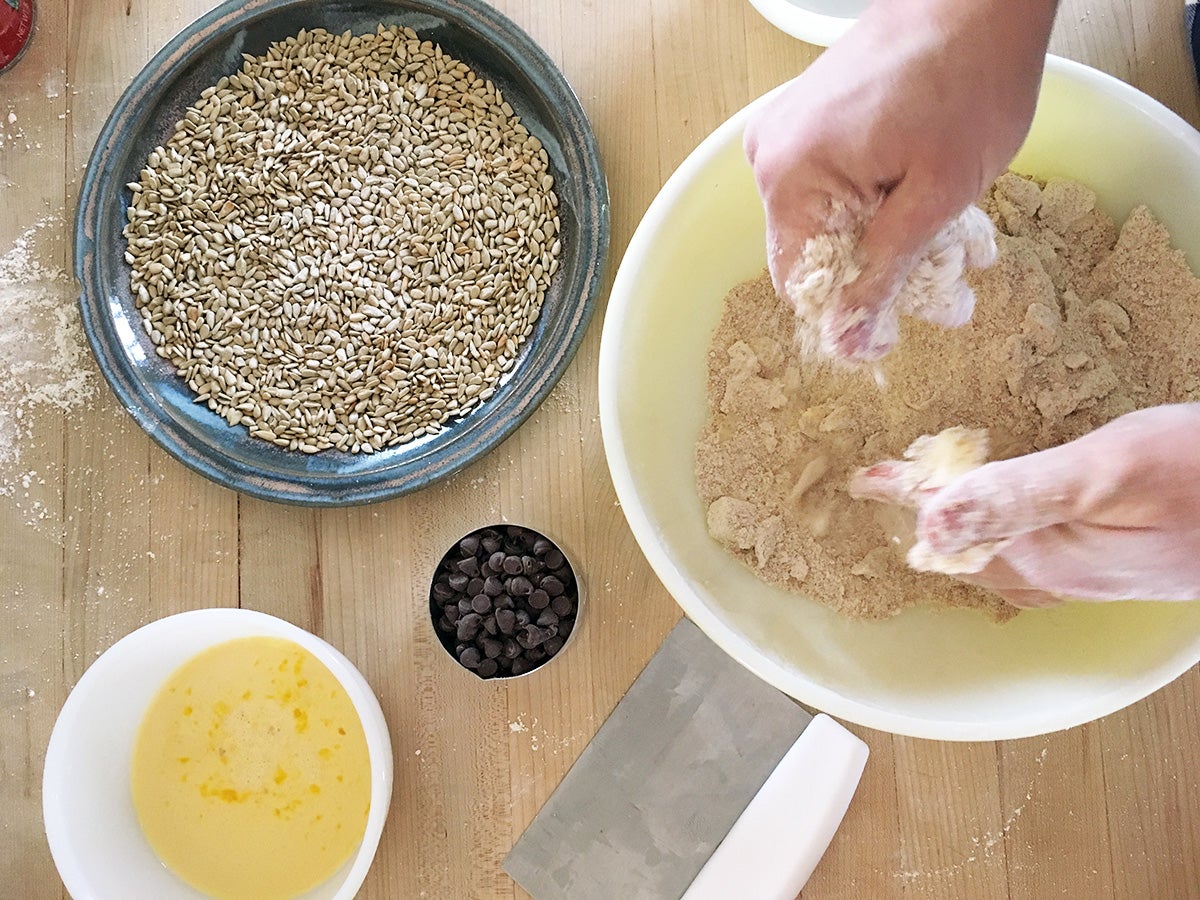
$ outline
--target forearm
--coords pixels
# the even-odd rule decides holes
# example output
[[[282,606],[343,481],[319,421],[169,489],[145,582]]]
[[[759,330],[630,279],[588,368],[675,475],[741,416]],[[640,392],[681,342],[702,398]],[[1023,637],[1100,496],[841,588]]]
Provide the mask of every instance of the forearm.
[[[1002,54],[1015,66],[1039,64],[1046,51],[1060,0],[875,0],[862,18],[868,23],[878,18],[898,41],[924,23],[942,33],[947,39],[978,44],[987,59],[993,59]]]

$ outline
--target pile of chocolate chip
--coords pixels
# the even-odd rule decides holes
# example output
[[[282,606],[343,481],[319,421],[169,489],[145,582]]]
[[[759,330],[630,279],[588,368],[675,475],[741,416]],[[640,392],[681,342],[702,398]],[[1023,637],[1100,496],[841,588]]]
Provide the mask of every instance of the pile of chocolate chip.
[[[573,571],[559,548],[545,536],[525,528],[511,525],[479,529],[465,536],[440,562],[430,590],[431,613],[443,645],[464,666],[483,678],[519,676],[541,665],[560,651],[575,625],[578,603],[577,583]]]

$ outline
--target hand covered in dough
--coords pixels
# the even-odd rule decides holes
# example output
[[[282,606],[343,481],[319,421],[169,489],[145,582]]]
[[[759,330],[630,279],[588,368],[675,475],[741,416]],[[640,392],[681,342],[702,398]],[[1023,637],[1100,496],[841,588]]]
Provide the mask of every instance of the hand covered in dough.
[[[958,265],[987,265],[994,250],[976,240],[979,218],[962,224],[963,240],[948,240],[944,233],[1008,164],[1027,132],[1035,105],[1056,0],[876,0],[853,28],[762,108],[749,122],[743,140],[767,214],[768,265],[778,294],[798,307],[802,284],[814,267],[805,262],[806,248],[828,255],[829,248],[810,243],[825,236],[850,237],[855,252],[849,270],[836,268],[815,287],[835,286],[838,292],[819,320],[821,350],[846,360],[867,361],[883,357],[896,342],[896,297],[932,242],[955,253]],[[974,298],[962,287],[948,302],[918,313],[946,325],[962,324],[970,314]]]
[[[1075,441],[1051,449],[974,468],[941,487],[923,488],[897,478],[894,464],[884,463],[856,473],[852,493],[917,507],[917,542],[938,555],[953,557],[976,548],[993,548],[989,562],[976,572],[957,576],[993,590],[1018,606],[1047,606],[1068,598],[1104,600],[1136,599],[1200,600],[1200,410],[1200,403],[1156,407],[1127,414]]]

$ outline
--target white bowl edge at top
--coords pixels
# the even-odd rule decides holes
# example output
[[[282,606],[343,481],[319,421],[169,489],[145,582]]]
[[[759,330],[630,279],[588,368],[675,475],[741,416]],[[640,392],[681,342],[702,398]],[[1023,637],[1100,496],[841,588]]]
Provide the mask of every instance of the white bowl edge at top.
[[[823,47],[829,47],[850,28],[869,4],[869,0],[749,0],[761,16],[778,29],[800,40]]]

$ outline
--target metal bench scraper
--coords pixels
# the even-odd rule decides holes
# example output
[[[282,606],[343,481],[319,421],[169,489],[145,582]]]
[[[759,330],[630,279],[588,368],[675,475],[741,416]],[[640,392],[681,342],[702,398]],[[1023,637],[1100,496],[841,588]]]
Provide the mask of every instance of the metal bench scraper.
[[[686,618],[675,627],[509,854],[503,868],[536,900],[679,900],[726,900],[730,897],[793,900],[834,836],[856,787],[867,759],[867,745],[825,715],[814,716],[738,664]]]

